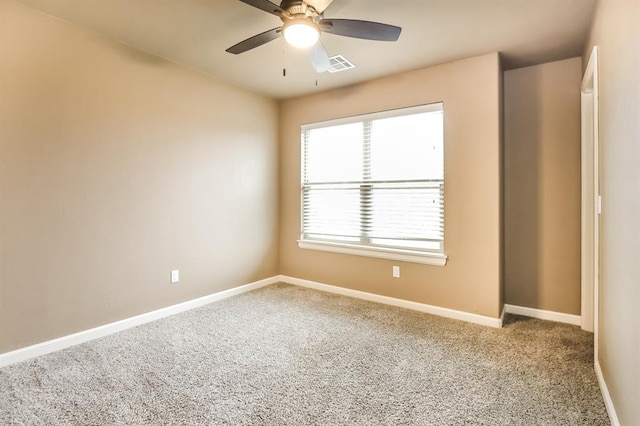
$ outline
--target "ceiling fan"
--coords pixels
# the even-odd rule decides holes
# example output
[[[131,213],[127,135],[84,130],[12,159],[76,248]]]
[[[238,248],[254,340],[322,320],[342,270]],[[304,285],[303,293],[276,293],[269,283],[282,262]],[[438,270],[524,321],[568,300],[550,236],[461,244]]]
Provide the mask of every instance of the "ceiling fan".
[[[282,35],[288,43],[295,47],[306,49],[312,64],[317,72],[326,72],[331,67],[329,57],[319,38],[322,32],[341,36],[371,40],[384,41],[397,41],[402,29],[396,26],[374,22],[348,19],[324,19],[324,12],[334,0],[283,0],[277,5],[267,0],[239,0],[244,3],[279,17],[283,21],[282,25],[249,38],[225,50],[233,54],[239,54],[260,46],[278,38]]]

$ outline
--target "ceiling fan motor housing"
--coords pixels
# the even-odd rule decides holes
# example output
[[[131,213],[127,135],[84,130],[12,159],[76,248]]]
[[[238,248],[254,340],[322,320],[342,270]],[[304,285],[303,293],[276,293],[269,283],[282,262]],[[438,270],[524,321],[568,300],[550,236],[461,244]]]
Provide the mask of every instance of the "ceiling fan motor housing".
[[[308,4],[303,1],[297,0],[282,0],[280,7],[285,10],[291,15],[289,18],[308,18],[310,17],[315,19],[320,17],[320,15],[313,6]],[[283,19],[284,22],[284,16]]]

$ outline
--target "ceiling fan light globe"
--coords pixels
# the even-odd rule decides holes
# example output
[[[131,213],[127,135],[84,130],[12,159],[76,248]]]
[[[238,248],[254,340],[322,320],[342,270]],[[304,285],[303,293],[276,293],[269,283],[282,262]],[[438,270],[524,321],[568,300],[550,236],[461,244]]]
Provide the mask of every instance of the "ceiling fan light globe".
[[[305,49],[315,45],[319,39],[320,33],[318,26],[313,22],[305,18],[294,18],[286,23],[283,28],[283,34],[287,43],[297,48]]]

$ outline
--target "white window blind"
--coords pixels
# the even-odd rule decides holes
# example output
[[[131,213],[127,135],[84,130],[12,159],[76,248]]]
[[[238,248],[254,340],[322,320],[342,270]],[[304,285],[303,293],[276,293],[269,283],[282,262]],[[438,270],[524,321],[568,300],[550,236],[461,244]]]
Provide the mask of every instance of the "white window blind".
[[[444,241],[444,170],[443,107],[441,103],[302,126],[302,162],[301,209],[302,221],[301,240],[308,241],[330,242],[360,246],[442,253]]]

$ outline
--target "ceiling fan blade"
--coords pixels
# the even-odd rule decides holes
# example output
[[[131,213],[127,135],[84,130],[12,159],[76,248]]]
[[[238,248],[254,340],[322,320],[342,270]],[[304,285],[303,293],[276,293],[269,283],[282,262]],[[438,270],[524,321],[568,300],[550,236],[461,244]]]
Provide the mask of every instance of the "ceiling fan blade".
[[[315,46],[308,49],[307,53],[310,61],[316,72],[321,73],[328,71],[331,67],[329,56],[324,46],[321,41],[318,41]]]
[[[331,4],[334,0],[305,0],[306,3],[314,7],[315,10],[319,13],[321,13],[325,11]]]
[[[249,5],[267,12],[277,16],[281,16],[287,12],[279,6],[267,0],[239,0],[242,2]]]
[[[402,29],[396,26],[374,22],[348,19],[324,19],[319,22],[321,31],[337,35],[356,38],[381,41],[396,41],[399,37]]]
[[[247,39],[225,50],[233,54],[239,54],[260,46],[267,43],[280,37],[281,31],[281,27],[277,27],[254,36]]]

